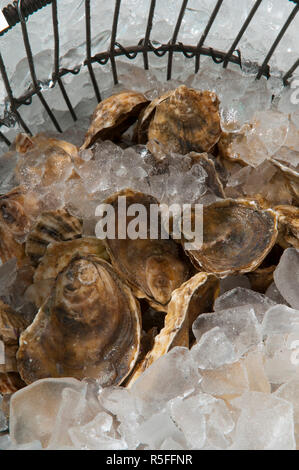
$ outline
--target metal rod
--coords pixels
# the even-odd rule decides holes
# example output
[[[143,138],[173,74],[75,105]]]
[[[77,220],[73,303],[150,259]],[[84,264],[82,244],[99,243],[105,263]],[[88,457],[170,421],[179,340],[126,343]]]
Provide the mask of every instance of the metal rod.
[[[229,58],[235,50],[238,44],[250,23],[256,12],[262,1],[263,0],[257,0],[251,10],[243,25],[238,34],[227,53],[223,63],[223,67],[226,68],[228,64],[229,60]]]
[[[45,109],[51,120],[58,132],[63,132],[59,124],[50,108],[45,99],[40,91],[40,87],[37,78],[34,65],[33,56],[31,48],[27,29],[25,20],[23,17],[20,8],[20,18],[23,38],[27,57],[32,83],[37,95]],[[20,6],[20,2],[19,3]]]
[[[185,11],[188,1],[189,0],[183,0],[179,15],[177,21],[172,38],[170,42],[171,45],[175,44],[177,39],[177,38],[181,25]],[[167,76],[167,80],[171,80],[172,68],[173,54],[173,50],[172,47],[169,51],[168,57]]]
[[[86,33],[86,61],[89,73],[94,90],[98,104],[101,100],[101,97],[98,85],[92,66],[90,59],[91,59],[91,21],[90,4],[90,0],[85,0],[85,11]]]
[[[13,114],[25,132],[31,135],[31,131],[29,129],[27,125],[22,118],[17,110],[17,106],[16,103],[10,84],[7,74],[3,59],[1,53],[0,54],[0,70],[1,74],[7,94],[10,104],[12,114]]]
[[[57,80],[59,86],[63,97],[74,121],[78,120],[77,119],[75,112],[69,98],[62,81],[59,77],[59,32],[58,25],[57,4],[57,0],[52,0],[52,18],[53,22],[54,44],[54,68],[53,79],[54,85],[56,80]]]
[[[114,85],[118,83],[117,69],[116,67],[115,56],[115,49],[114,51],[115,46],[117,30],[117,27],[119,15],[121,0],[116,0],[115,5],[113,21],[111,38],[110,51],[109,55],[112,68],[113,77],[114,81]]]
[[[11,144],[10,140],[1,132],[0,131],[0,136],[1,140],[3,140],[6,144],[8,146],[12,145]]]
[[[263,74],[264,71],[267,66],[269,61],[277,47],[279,43],[286,31],[288,27],[298,12],[299,8],[299,4],[297,4],[292,11],[284,25],[280,31],[277,37],[266,56],[264,61],[260,68],[258,73],[256,77],[256,79],[260,79]]]
[[[223,2],[223,0],[218,0],[216,5],[211,15],[204,31],[197,45],[198,51],[200,51],[209,32]],[[196,56],[195,61],[195,73],[197,73],[199,69],[200,63],[200,54],[199,52]]]
[[[299,64],[299,59],[297,59],[295,63],[292,66],[285,74],[283,77],[283,81],[286,86],[288,82],[288,80],[292,75],[294,71],[298,68]]]
[[[145,48],[147,47],[149,41],[150,35],[152,28],[152,23],[156,4],[156,0],[151,0],[151,2],[147,23],[146,32],[143,44],[144,44]],[[144,65],[144,69],[147,70],[149,69],[148,56],[148,52],[145,50],[143,53]]]

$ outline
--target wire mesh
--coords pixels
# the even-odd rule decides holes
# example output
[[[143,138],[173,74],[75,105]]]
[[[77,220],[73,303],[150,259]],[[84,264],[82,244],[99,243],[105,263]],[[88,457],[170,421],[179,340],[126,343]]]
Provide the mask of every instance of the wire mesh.
[[[173,59],[175,53],[182,53],[187,59],[194,60],[194,72],[199,73],[201,56],[209,56],[215,63],[220,64],[226,69],[230,63],[237,64],[241,69],[244,63],[238,46],[244,34],[258,10],[263,0],[256,0],[235,38],[227,51],[221,51],[206,44],[211,29],[223,4],[224,0],[217,0],[201,36],[195,46],[181,43],[178,38],[185,12],[188,4],[188,0],[182,0],[171,38],[167,43],[155,47],[151,39],[151,34],[156,7],[156,0],[150,0],[144,37],[138,40],[134,45],[125,47],[117,41],[117,33],[121,4],[121,0],[115,0],[114,12],[111,33],[110,47],[105,51],[100,51],[92,56],[91,49],[91,20],[92,14],[90,0],[85,0],[85,31],[86,53],[83,65],[87,67],[97,102],[101,101],[101,91],[93,69],[94,65],[105,65],[110,61],[114,84],[118,84],[117,58],[123,56],[130,60],[134,60],[140,53],[143,57],[143,65],[145,70],[149,70],[149,54],[154,54],[158,57],[162,57],[168,54],[166,73],[166,80],[172,79]],[[18,0],[6,6],[2,12],[9,26],[0,35],[9,34],[16,24],[20,23],[24,46],[31,78],[30,85],[23,95],[15,98],[0,49],[0,70],[9,103],[9,111],[25,132],[30,134],[30,127],[22,118],[19,112],[20,106],[31,105],[33,96],[37,96],[57,131],[62,132],[61,126],[44,97],[42,87],[37,75],[29,36],[26,23],[29,17],[41,8],[48,7],[52,18],[54,45],[54,55],[52,79],[53,86],[58,84],[61,94],[74,121],[77,119],[75,111],[63,82],[63,77],[68,74],[78,74],[80,70],[78,66],[68,69],[60,67],[59,40],[59,25],[57,11],[57,0]],[[261,64],[257,64],[256,80],[264,76],[269,79],[271,73],[269,62],[279,44],[299,10],[299,0],[285,0],[294,4],[293,9],[278,33]],[[288,85],[290,79],[299,65],[299,57],[283,76],[284,85]],[[0,131],[0,139],[9,146],[11,141]],[[0,126],[6,124],[0,119]]]

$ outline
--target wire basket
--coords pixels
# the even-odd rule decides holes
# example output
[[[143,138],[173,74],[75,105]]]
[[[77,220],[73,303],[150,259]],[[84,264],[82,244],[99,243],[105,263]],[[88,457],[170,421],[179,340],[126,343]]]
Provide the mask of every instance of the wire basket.
[[[98,52],[92,55],[91,40],[91,0],[84,0],[85,6],[85,44],[86,52],[83,64],[88,70],[89,75],[97,102],[101,101],[101,90],[93,67],[102,66],[110,62],[114,84],[118,84],[118,77],[117,58],[124,56],[133,62],[140,54],[143,58],[143,66],[145,70],[149,70],[150,64],[149,55],[154,54],[158,59],[166,55],[167,59],[166,73],[165,80],[171,80],[173,73],[173,55],[179,53],[194,63],[194,73],[199,72],[201,61],[201,56],[208,56],[218,65],[227,68],[230,63],[237,64],[241,69],[245,64],[256,67],[256,80],[264,76],[268,79],[272,72],[269,63],[275,51],[299,10],[299,0],[280,0],[286,2],[292,2],[294,5],[272,44],[261,63],[250,64],[242,59],[241,52],[238,47],[241,40],[263,1],[256,0],[228,50],[224,51],[208,46],[209,33],[225,0],[217,0],[200,37],[196,45],[189,45],[178,41],[179,33],[188,4],[188,0],[182,0],[173,29],[172,37],[167,43],[156,46],[151,39],[152,28],[155,15],[157,0],[149,0],[144,37],[140,38],[131,46],[124,46],[117,41],[121,4],[121,0],[115,0],[113,19],[111,29],[110,46],[107,50]],[[47,6],[53,27],[54,55],[52,78],[52,88],[57,84],[68,109],[74,121],[78,118],[63,81],[64,77],[69,74],[77,74],[81,71],[77,66],[65,68],[60,65],[60,41],[57,0],[18,0],[2,9],[3,21],[7,23],[1,31],[0,36],[11,33],[17,23],[21,23],[21,31],[31,79],[28,89],[20,96],[15,96],[3,57],[0,52],[0,70],[6,93],[7,109],[5,119],[0,119],[0,127],[7,125],[7,119],[12,118],[25,132],[30,134],[30,123],[23,119],[19,111],[20,107],[31,104],[33,96],[37,96],[41,104],[58,132],[62,132],[61,124],[53,112],[44,95],[42,84],[36,71],[36,66],[28,32],[27,21],[31,15]],[[289,81],[299,64],[299,57],[289,69],[281,74],[284,85],[288,85]],[[11,142],[4,133],[0,131],[0,137],[8,146]]]

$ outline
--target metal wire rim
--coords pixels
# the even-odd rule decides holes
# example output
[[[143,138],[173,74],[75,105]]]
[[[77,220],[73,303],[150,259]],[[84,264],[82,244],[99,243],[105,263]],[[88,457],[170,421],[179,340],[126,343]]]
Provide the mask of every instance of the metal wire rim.
[[[166,80],[172,79],[173,53],[183,53],[187,59],[195,59],[194,66],[195,74],[200,70],[200,56],[210,56],[215,63],[220,64],[225,68],[231,63],[238,64],[242,70],[244,65],[256,66],[256,80],[264,76],[269,79],[271,73],[269,62],[281,39],[299,11],[299,0],[286,0],[295,4],[290,14],[278,34],[261,65],[243,62],[240,51],[237,47],[240,41],[263,0],[256,0],[251,10],[228,51],[220,51],[205,45],[205,41],[222,5],[224,0],[217,0],[203,33],[196,46],[187,45],[177,41],[183,18],[188,4],[188,0],[182,0],[181,7],[174,27],[173,34],[169,42],[155,47],[150,38],[156,5],[156,0],[150,0],[145,36],[132,46],[125,47],[117,41],[117,30],[121,0],[115,0],[114,12],[110,45],[108,51],[100,52],[91,57],[91,15],[90,0],[85,0],[85,23],[86,55],[83,66],[87,66],[97,101],[101,101],[101,94],[93,68],[94,64],[106,65],[110,60],[114,83],[118,84],[118,77],[117,66],[115,58],[123,56],[133,61],[139,53],[143,55],[144,70],[149,70],[148,54],[153,53],[159,58],[168,53]],[[41,85],[36,74],[31,46],[26,23],[30,15],[51,3],[54,44],[54,58],[52,78],[52,87],[58,84],[63,98],[75,122],[77,117],[62,80],[66,74],[77,74],[81,71],[79,66],[72,69],[60,68],[59,51],[59,29],[57,9],[57,0],[17,0],[5,7],[2,11],[10,27],[1,32],[0,37],[14,27],[17,23],[21,23],[22,35],[31,77],[31,83],[27,91],[21,96],[16,98],[13,94],[3,59],[0,52],[0,71],[6,90],[10,113],[26,133],[31,134],[29,127],[22,118],[18,110],[22,106],[31,104],[33,96],[37,95],[58,133],[62,131],[59,122],[50,108],[42,93]],[[292,66],[283,76],[283,83],[287,85],[294,72],[299,66],[299,57]],[[0,138],[9,146],[10,141],[0,131]],[[0,120],[0,127],[7,124],[5,120]]]

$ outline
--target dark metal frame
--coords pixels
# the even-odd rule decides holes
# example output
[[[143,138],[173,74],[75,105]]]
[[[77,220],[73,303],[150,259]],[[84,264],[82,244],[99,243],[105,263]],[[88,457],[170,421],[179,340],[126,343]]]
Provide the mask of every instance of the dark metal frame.
[[[103,65],[110,61],[112,69],[114,84],[118,83],[117,67],[115,57],[125,56],[129,59],[133,59],[139,54],[143,54],[144,69],[149,70],[148,54],[153,52],[156,56],[161,57],[168,53],[167,74],[165,79],[169,80],[172,76],[173,56],[174,52],[181,52],[189,59],[195,58],[195,74],[200,70],[200,56],[210,56],[215,63],[222,64],[225,69],[229,63],[238,64],[241,68],[244,63],[237,47],[248,26],[263,0],[256,0],[249,14],[232,44],[227,52],[220,51],[204,45],[207,37],[224,0],[217,0],[202,36],[196,46],[185,45],[177,41],[184,14],[188,4],[188,0],[183,0],[175,26],[172,37],[168,43],[155,48],[150,38],[156,4],[156,0],[150,0],[145,36],[137,44],[130,47],[123,47],[116,39],[121,0],[115,0],[115,5],[110,46],[108,51],[98,53],[91,57],[91,19],[90,0],[85,0],[86,50],[86,56],[83,66],[87,66],[97,101],[101,102],[101,93],[93,69],[95,63]],[[30,130],[18,111],[19,106],[30,104],[33,96],[37,96],[57,131],[61,132],[61,127],[43,95],[40,83],[36,74],[33,56],[26,24],[29,15],[48,5],[52,5],[52,16],[54,43],[54,59],[52,79],[53,87],[57,83],[74,121],[77,119],[76,115],[62,80],[63,76],[70,73],[75,74],[80,73],[80,68],[76,67],[72,69],[60,68],[59,59],[59,29],[57,11],[57,0],[18,0],[7,6],[2,11],[9,25],[8,29],[2,32],[0,36],[5,34],[17,24],[21,23],[22,34],[31,77],[31,84],[28,90],[19,98],[14,97],[2,56],[0,51],[0,71],[6,90],[11,114],[25,132],[30,134]],[[269,62],[280,41],[299,10],[299,0],[287,0],[295,4],[291,13],[282,27],[261,65],[256,64],[257,71],[256,78],[259,79],[263,76],[270,78],[270,69]],[[299,58],[283,76],[283,82],[286,86],[290,78],[299,65]],[[0,137],[6,144],[11,145],[7,137],[0,132]],[[0,126],[6,123],[0,120]]]

